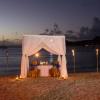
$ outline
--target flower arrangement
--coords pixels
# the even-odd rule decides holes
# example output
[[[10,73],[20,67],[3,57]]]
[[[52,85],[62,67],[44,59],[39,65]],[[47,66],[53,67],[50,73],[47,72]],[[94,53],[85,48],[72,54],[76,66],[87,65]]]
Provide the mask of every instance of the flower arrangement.
[[[60,72],[58,68],[54,67],[52,67],[49,71],[50,76],[53,77],[60,77]]]
[[[40,70],[36,68],[28,72],[28,77],[31,77],[36,78],[40,76]]]

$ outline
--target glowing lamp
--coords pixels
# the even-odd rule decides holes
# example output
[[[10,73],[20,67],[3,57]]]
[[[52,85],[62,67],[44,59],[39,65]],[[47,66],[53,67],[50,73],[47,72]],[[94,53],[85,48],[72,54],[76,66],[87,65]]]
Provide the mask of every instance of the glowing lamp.
[[[72,51],[72,55],[75,56],[75,52],[73,48]]]
[[[19,78],[17,74],[16,79],[17,81]]]
[[[34,55],[38,58],[39,57],[39,53],[37,53]]]

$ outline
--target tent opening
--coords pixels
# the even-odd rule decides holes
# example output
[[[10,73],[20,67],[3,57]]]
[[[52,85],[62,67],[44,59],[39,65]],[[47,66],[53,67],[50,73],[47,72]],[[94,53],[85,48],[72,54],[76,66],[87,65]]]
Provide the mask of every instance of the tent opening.
[[[46,72],[50,71],[49,72],[48,76],[53,76],[53,77],[56,76],[54,77],[58,76],[55,74],[54,76],[53,73],[52,71],[52,75],[51,74],[51,69],[53,71],[55,71],[53,72],[58,71],[60,77],[60,73],[59,68],[60,66],[58,62],[58,55],[54,54],[51,53],[43,48],[41,49],[37,52],[37,53],[30,56],[29,57],[29,72],[35,69],[40,69],[41,72],[43,68],[42,67],[44,66],[49,68],[45,68],[44,70],[49,70]]]

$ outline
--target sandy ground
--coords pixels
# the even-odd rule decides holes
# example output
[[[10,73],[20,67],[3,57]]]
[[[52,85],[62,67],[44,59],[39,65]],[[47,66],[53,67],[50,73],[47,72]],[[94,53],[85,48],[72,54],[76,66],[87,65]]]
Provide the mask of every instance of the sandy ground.
[[[0,77],[0,100],[100,100],[100,73],[78,73],[76,74],[70,74],[68,79],[67,80],[63,80],[49,77],[43,78],[39,78],[33,79],[35,78],[31,78],[16,80],[14,76],[6,77]]]

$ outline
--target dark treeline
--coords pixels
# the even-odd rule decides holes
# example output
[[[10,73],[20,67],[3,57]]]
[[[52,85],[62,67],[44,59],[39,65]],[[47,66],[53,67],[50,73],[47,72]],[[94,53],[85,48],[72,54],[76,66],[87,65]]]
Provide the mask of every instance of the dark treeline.
[[[96,37],[100,36],[100,18],[96,17],[94,17],[92,23],[91,27],[90,28],[87,26],[81,26],[78,32],[73,31],[75,30],[70,29],[65,32],[63,32],[60,28],[58,24],[54,24],[52,30],[46,29],[45,28],[45,32],[41,33],[41,35],[65,35],[67,40],[77,40],[75,41],[80,40],[80,41],[83,40],[90,40],[95,38]]]

